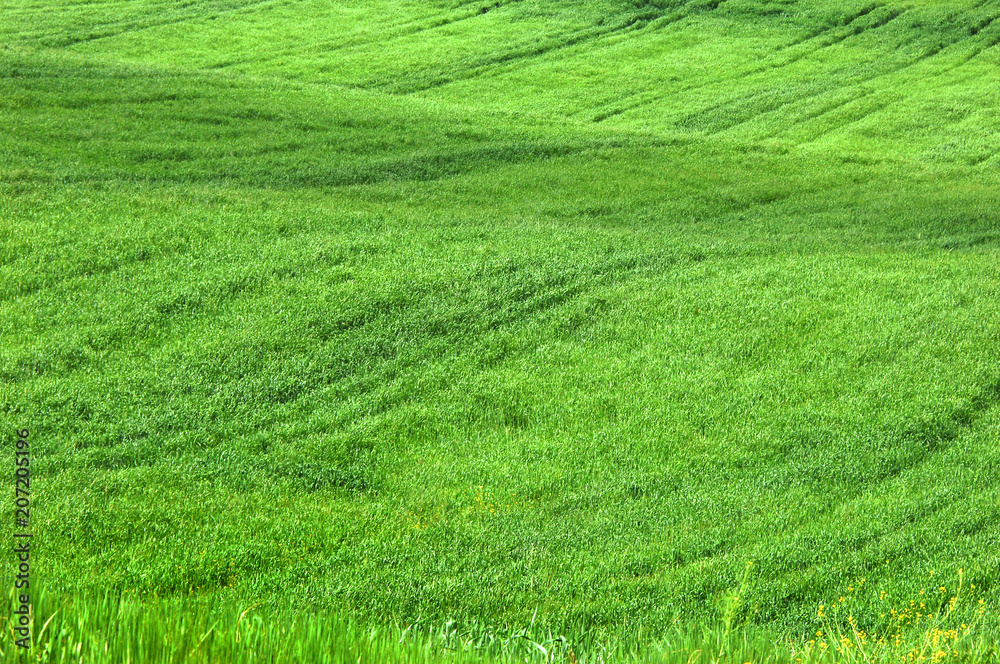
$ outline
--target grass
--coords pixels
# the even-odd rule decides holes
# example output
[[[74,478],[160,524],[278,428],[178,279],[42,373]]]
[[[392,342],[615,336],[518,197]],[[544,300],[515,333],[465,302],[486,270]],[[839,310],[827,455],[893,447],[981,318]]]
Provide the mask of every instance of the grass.
[[[0,652],[5,661],[226,662],[483,662],[765,662],[769,663],[993,661],[996,656],[995,615],[987,615],[981,594],[961,586],[940,594],[925,591],[900,610],[888,609],[891,615],[876,632],[861,631],[852,615],[842,620],[863,590],[863,582],[848,595],[818,609],[816,633],[801,637],[745,626],[733,628],[732,619],[742,599],[731,594],[717,624],[674,625],[653,640],[644,639],[641,626],[627,634],[599,632],[582,625],[566,625],[569,636],[536,627],[534,621],[516,630],[474,622],[367,624],[340,612],[278,609],[257,603],[245,607],[217,595],[207,598],[137,599],[110,595],[55,596],[44,591],[36,595],[36,630],[30,655],[5,642]],[[11,631],[3,617],[0,629]],[[747,574],[739,590],[745,591]],[[884,590],[877,598],[886,602]]]
[[[863,632],[876,662],[947,642],[970,661],[989,661],[996,633],[998,510],[1000,215],[996,122],[999,9],[989,2],[586,2],[476,3],[92,2],[54,6],[21,0],[5,5],[0,40],[0,428],[32,430],[34,582],[45,584],[35,620],[55,614],[36,658],[178,658],[204,636],[215,659],[306,657],[374,660],[443,657],[449,621],[476,643],[508,644],[467,657],[525,657],[558,636],[628,661],[703,652],[724,660],[734,638],[754,661],[820,661]],[[885,609],[902,610],[934,581],[956,589],[960,571],[985,606],[981,622],[919,622],[898,645],[873,645],[868,635],[892,636]],[[259,604],[259,643],[238,655],[235,637]],[[817,606],[852,596],[850,614],[818,625]],[[430,631],[395,651],[407,623]],[[860,579],[886,593],[851,596]],[[163,649],[139,655],[139,640]]]

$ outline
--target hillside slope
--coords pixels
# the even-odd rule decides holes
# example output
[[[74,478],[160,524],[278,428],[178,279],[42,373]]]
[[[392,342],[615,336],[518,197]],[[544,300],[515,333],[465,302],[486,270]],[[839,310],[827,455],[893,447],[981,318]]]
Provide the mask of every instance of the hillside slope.
[[[620,631],[715,615],[716,602],[755,560],[745,618],[804,629],[825,602],[860,580],[906,602],[928,584],[954,583],[959,567],[992,603],[998,595],[1000,393],[998,120],[1000,8],[996,3],[687,2],[84,2],[60,7],[18,0],[7,5],[0,31],[0,418],[6,428],[31,428],[36,442],[36,539],[47,583],[62,587],[165,594],[218,591],[246,600],[347,608],[373,619],[473,617],[497,624],[578,622]],[[885,604],[876,593],[857,600],[861,624],[877,624]]]

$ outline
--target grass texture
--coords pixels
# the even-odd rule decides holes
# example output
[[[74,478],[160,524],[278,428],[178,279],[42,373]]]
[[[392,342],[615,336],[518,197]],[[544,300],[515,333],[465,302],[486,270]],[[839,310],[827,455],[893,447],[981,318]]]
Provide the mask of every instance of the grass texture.
[[[34,634],[30,656],[7,643],[0,645],[2,661],[73,662],[226,662],[407,663],[452,662],[472,664],[506,662],[571,663],[625,662],[629,663],[752,662],[772,664],[846,664],[904,662],[989,662],[997,659],[996,616],[987,614],[982,594],[961,583],[955,588],[927,588],[901,609],[891,608],[884,591],[878,594],[890,617],[872,633],[861,629],[851,614],[856,599],[868,590],[863,581],[831,604],[818,607],[814,634],[800,636],[732,624],[748,579],[746,573],[740,587],[728,596],[719,621],[697,625],[677,624],[656,635],[643,634],[642,627],[628,635],[599,633],[582,624],[567,626],[571,636],[536,627],[534,622],[515,630],[499,629],[477,622],[366,624],[340,612],[275,609],[257,603],[244,607],[221,597],[138,600],[110,594],[54,597],[42,591],[35,620],[42,625]],[[3,616],[0,630],[10,630]]]
[[[811,633],[891,636],[887,606],[902,611],[934,585],[975,587],[984,610],[969,661],[987,661],[1000,584],[1000,262],[1000,77],[1000,4],[968,1],[692,0],[466,2],[229,0],[44,2],[11,0],[0,22],[0,430],[31,429],[33,574],[46,587],[50,626],[52,662],[97,646],[110,623],[125,625],[116,653],[157,624],[181,644],[218,618],[232,649],[243,610],[261,603],[267,640],[303,611],[291,648],[337,638],[355,662],[368,632],[395,644],[406,624],[434,625],[412,647],[424,653],[450,622],[502,642],[530,626],[535,644],[587,634],[631,657],[669,633],[724,642],[738,629],[763,647],[791,637],[804,661],[826,661]],[[850,613],[817,627],[818,606],[853,596]],[[920,623],[924,637],[958,641],[962,624]],[[13,467],[13,446],[4,444],[0,459]],[[13,553],[0,562],[12,579]]]

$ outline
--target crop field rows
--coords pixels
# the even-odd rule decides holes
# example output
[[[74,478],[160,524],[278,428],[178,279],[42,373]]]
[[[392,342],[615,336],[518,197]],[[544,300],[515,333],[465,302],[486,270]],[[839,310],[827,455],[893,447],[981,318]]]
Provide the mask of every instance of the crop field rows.
[[[1000,262],[1000,77],[1000,5],[991,1],[665,0],[422,2],[391,1],[15,2],[3,6],[0,34],[0,427],[32,430],[34,555],[46,611],[60,611],[42,659],[114,642],[131,653],[148,633],[195,650],[217,641],[224,660],[246,627],[302,619],[302,649],[337,639],[351,659],[422,661],[424,656],[357,651],[355,627],[394,644],[409,624],[428,625],[427,648],[454,648],[459,633],[475,639],[556,643],[553,633],[621,647],[638,661],[665,634],[705,632],[724,643],[736,628],[783,635],[800,656],[813,633],[830,629],[822,606],[845,605],[839,628],[886,634],[911,601],[937,607],[940,634],[974,623],[974,638],[994,639],[1000,565]],[[166,632],[140,616],[144,605],[192,615]],[[686,663],[700,641],[680,636],[674,655]],[[261,626],[261,649],[283,638]],[[129,627],[107,636],[117,610]],[[938,610],[957,592],[960,611]]]

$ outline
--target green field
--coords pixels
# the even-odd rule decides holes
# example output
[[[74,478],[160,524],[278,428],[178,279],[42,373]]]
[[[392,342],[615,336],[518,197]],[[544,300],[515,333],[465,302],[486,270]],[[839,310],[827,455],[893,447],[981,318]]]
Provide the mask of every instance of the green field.
[[[31,650],[42,661],[127,661],[106,651],[111,606],[183,616],[256,616],[272,629],[304,615],[313,661],[334,615],[373,631],[461,624],[471,634],[561,634],[591,645],[616,643],[638,661],[668,634],[740,630],[800,644],[831,627],[888,635],[899,621],[891,609],[925,604],[922,614],[975,625],[981,662],[1000,632],[1000,2],[959,0],[347,0],[10,0],[0,8],[0,461],[13,477],[15,430],[31,429],[32,587],[47,592],[34,629],[57,610],[65,643]],[[336,634],[343,657],[367,637]],[[18,561],[8,552],[0,561],[9,588]],[[700,642],[677,635],[681,663]],[[847,607],[832,622],[820,615],[843,596]],[[4,537],[15,533],[13,502],[6,502]],[[957,611],[945,611],[962,577]],[[227,650],[213,661],[245,661]]]

